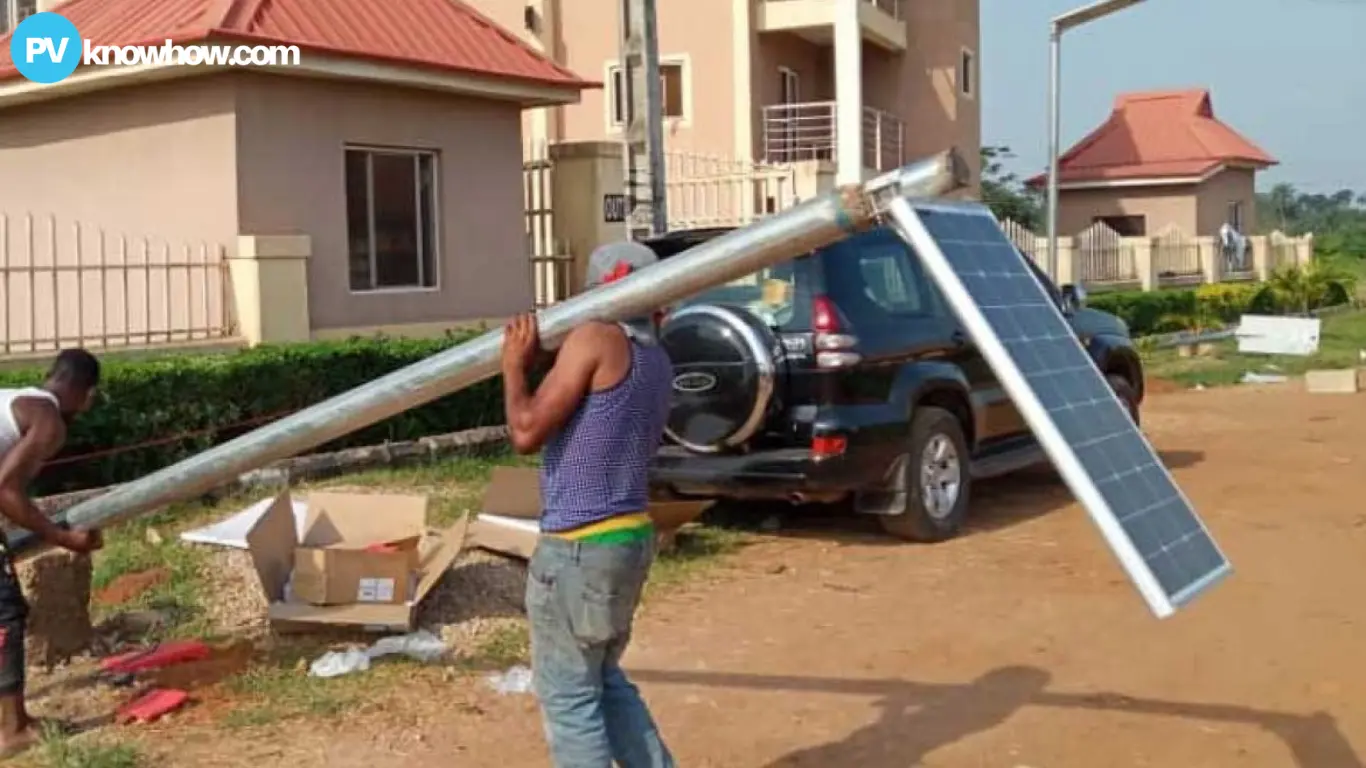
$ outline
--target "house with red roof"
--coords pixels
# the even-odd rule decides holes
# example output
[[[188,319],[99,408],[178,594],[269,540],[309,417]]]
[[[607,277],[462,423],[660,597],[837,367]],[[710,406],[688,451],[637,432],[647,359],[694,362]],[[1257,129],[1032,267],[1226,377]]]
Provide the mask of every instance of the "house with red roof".
[[[1208,89],[1121,93],[1106,121],[1059,157],[1058,231],[1062,235],[1074,235],[1101,221],[1123,236],[1155,236],[1173,227],[1187,235],[1216,235],[1225,222],[1246,235],[1255,232],[1255,174],[1277,162],[1268,154],[1215,116]],[[1047,183],[1046,173],[1026,180],[1033,188],[1044,189]]]
[[[82,38],[98,46],[179,45],[215,50],[254,46],[295,47],[297,63],[286,54],[263,65],[154,63],[84,65],[56,84],[39,84],[21,76],[10,56],[10,34],[0,40],[0,210],[17,233],[19,218],[34,214],[147,244],[155,262],[162,244],[206,243],[231,248],[241,235],[306,235],[311,239],[306,288],[310,326],[324,335],[345,335],[354,330],[499,318],[532,306],[524,212],[522,114],[525,108],[577,104],[584,89],[598,87],[553,62],[460,0],[69,0],[49,8],[74,24]],[[99,259],[119,258],[106,248]]]

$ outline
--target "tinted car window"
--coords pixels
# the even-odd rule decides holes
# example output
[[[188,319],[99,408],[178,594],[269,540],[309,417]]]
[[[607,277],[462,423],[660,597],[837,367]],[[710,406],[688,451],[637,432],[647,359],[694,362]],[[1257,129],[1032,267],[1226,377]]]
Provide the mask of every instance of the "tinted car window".
[[[863,322],[893,322],[936,315],[941,305],[933,288],[923,274],[921,266],[906,244],[890,230],[879,229],[855,236],[823,250],[827,290],[842,310]]]
[[[695,304],[721,304],[745,309],[775,329],[800,329],[809,324],[811,307],[810,293],[801,277],[807,270],[807,256],[803,258],[769,267],[693,296],[680,303],[679,307]]]

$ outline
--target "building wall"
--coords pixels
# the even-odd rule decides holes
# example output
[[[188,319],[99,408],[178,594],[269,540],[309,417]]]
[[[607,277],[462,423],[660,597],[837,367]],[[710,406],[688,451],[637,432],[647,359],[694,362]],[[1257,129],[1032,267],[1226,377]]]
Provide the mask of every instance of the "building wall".
[[[904,53],[892,55],[865,45],[864,70],[864,95],[866,104],[897,114],[905,123],[905,155],[909,161],[957,146],[973,169],[973,196],[979,187],[981,134],[981,84],[980,15],[979,0],[909,0],[905,3],[908,29],[908,46]],[[959,62],[964,48],[972,51],[974,63],[972,96],[966,96],[959,91]]]
[[[1241,203],[1243,221],[1242,230],[1244,234],[1256,233],[1255,172],[1250,169],[1227,169],[1201,184],[1197,196],[1197,207],[1198,235],[1216,235],[1227,218],[1228,206],[1233,202]]]
[[[1167,186],[1099,188],[1095,189],[1059,189],[1058,226],[1060,236],[1073,236],[1090,226],[1096,217],[1141,215],[1146,217],[1146,233],[1154,237],[1173,225],[1186,235],[1213,234],[1208,232],[1198,232],[1197,199],[1194,186],[1186,185]]]
[[[55,215],[63,237],[77,221],[87,230],[104,229],[110,242],[118,237],[147,238],[178,248],[192,242],[231,247],[237,233],[234,102],[225,79],[215,77],[150,84],[7,109],[0,120],[0,213],[10,217],[12,241],[19,239],[22,217],[29,212],[41,217]],[[70,250],[64,243],[60,250],[65,256]]]
[[[581,103],[547,111],[552,115],[544,119],[550,140],[562,137],[572,140],[619,140],[622,132],[608,125],[609,65],[619,60],[619,0],[471,0],[471,5],[524,40],[534,41],[536,46],[585,79],[604,82],[603,89],[584,91]],[[661,61],[683,61],[686,96],[691,105],[685,119],[665,121],[666,142],[670,149],[731,153],[734,144],[733,101],[732,0],[693,0],[687,3],[660,3],[657,12]],[[544,23],[538,34],[524,29],[524,7],[534,6]],[[530,113],[525,119],[530,129],[538,118]]]
[[[520,112],[515,105],[337,82],[324,82],[254,74],[240,76],[235,85],[239,166],[237,195],[241,231],[252,234],[310,234],[313,249],[308,282],[311,323],[315,330],[499,318],[532,306],[528,245],[523,221]],[[355,293],[349,289],[343,147],[349,144],[432,150],[438,154],[439,284],[437,289]]]

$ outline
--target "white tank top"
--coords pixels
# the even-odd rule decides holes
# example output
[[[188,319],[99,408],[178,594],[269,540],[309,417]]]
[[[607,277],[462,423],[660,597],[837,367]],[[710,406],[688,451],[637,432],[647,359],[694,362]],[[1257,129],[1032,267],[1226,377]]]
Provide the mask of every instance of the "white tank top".
[[[55,395],[43,389],[34,387],[19,389],[0,389],[0,457],[5,454],[18,443],[21,437],[20,429],[14,414],[13,407],[16,400],[23,398],[32,398],[45,399],[57,407],[58,401]]]

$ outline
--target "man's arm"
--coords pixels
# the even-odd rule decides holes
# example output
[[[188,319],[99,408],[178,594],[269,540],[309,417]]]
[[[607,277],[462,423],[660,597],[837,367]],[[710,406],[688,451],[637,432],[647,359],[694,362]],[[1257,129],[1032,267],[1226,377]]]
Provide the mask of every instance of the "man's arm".
[[[48,543],[66,547],[70,542],[70,532],[56,525],[33,504],[28,495],[27,488],[46,461],[56,454],[63,444],[66,436],[65,424],[55,409],[45,404],[36,404],[24,409],[28,428],[19,441],[0,462],[0,512],[16,524],[32,532]]]
[[[602,348],[607,342],[600,328],[590,325],[575,329],[565,340],[549,373],[534,393],[529,391],[526,371],[518,367],[504,370],[505,414],[511,442],[517,453],[528,454],[539,451],[548,437],[569,419],[589,391],[602,358]]]

